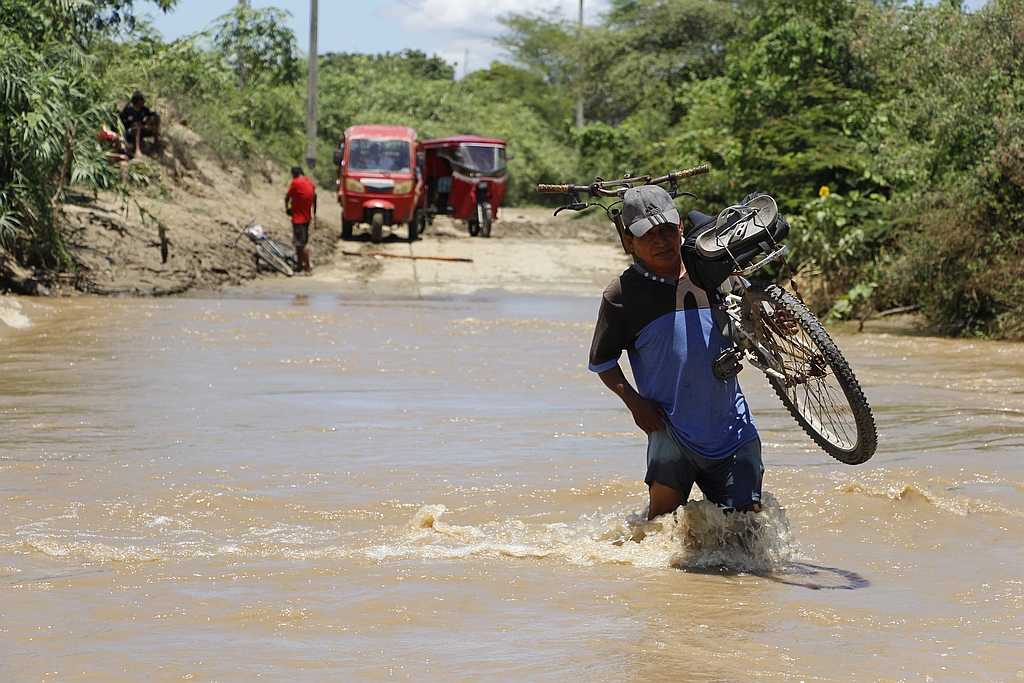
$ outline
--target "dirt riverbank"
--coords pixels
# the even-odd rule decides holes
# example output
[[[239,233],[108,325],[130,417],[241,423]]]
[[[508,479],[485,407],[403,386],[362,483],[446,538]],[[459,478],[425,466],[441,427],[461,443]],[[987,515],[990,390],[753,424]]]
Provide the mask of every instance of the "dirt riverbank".
[[[173,124],[165,131],[166,148],[144,160],[157,182],[127,203],[113,195],[66,205],[62,232],[67,250],[78,265],[78,273],[60,275],[55,284],[56,293],[80,292],[119,296],[157,296],[187,292],[348,293],[409,295],[468,294],[481,290],[597,296],[611,278],[629,264],[609,223],[592,216],[553,215],[550,209],[501,208],[490,238],[471,238],[463,223],[439,216],[416,243],[406,242],[406,226],[398,226],[375,246],[358,225],[353,240],[340,241],[340,214],[332,189],[318,188],[319,211],[309,244],[316,271],[312,277],[286,277],[256,262],[252,244],[239,233],[251,219],[260,223],[279,244],[290,250],[290,221],[284,210],[283,195],[291,176],[285,166],[267,161],[242,167],[201,153],[201,140],[189,129]]]
[[[61,276],[57,289],[120,296],[155,296],[185,292],[194,289],[215,290],[224,286],[236,285],[259,276],[251,244],[244,237],[235,244],[242,228],[255,218],[277,242],[290,249],[291,228],[282,199],[291,175],[285,167],[269,161],[252,164],[244,171],[238,165],[201,155],[199,138],[189,129],[173,124],[165,131],[166,147],[143,162],[158,180],[127,202],[112,194],[101,194],[97,200],[66,205],[62,233],[67,250],[79,267],[78,274]],[[340,228],[337,212],[327,210],[318,217],[321,229],[313,234],[312,247],[324,254],[333,253],[333,236]],[[321,190],[321,201],[329,197]]]
[[[347,293],[410,296],[465,295],[488,291],[577,296],[599,296],[609,281],[629,264],[610,228],[595,222],[558,217],[552,220],[549,209],[503,209],[489,239],[469,236],[462,223],[438,217],[418,242],[406,242],[404,227],[378,245],[357,232],[353,241],[337,241],[332,259],[313,253],[316,266],[313,277],[261,277],[228,289],[235,291],[308,294]]]

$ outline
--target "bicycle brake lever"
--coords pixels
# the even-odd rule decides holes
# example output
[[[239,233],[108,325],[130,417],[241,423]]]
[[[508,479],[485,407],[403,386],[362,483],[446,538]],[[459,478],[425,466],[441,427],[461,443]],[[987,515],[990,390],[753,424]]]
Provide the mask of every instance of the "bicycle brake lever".
[[[557,216],[561,211],[565,210],[580,211],[596,204],[590,203],[583,203],[577,202],[572,204],[560,207],[554,211],[553,216]]]

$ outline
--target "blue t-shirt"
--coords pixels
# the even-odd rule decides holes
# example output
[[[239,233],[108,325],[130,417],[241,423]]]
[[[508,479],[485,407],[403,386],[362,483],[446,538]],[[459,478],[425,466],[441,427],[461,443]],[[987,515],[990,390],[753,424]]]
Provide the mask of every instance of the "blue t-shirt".
[[[718,329],[707,293],[692,283],[687,276],[677,282],[655,276],[637,263],[611,283],[604,293],[591,349],[589,367],[593,372],[602,372],[616,366],[623,350],[627,351],[639,394],[660,404],[668,417],[668,427],[682,443],[704,457],[721,458],[731,455],[741,446],[757,437],[756,427],[736,378],[721,381],[712,374],[712,362],[721,352],[731,346]]]

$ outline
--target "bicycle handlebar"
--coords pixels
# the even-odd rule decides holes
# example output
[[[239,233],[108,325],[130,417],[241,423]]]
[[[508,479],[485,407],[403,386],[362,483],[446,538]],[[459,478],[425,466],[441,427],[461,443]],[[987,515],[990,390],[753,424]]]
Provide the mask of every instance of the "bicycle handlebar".
[[[674,172],[661,177],[640,176],[633,178],[628,177],[617,180],[605,181],[599,178],[595,182],[588,185],[562,184],[538,184],[538,192],[542,194],[554,194],[573,195],[577,193],[585,193],[593,197],[611,197],[620,196],[626,189],[639,185],[655,185],[669,182],[674,183],[679,180],[710,172],[710,167],[707,163],[693,168]]]

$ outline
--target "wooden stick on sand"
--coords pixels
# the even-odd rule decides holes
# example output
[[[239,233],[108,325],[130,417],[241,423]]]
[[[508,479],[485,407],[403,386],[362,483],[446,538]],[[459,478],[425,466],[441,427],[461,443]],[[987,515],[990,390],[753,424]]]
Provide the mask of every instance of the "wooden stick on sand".
[[[395,258],[416,259],[423,259],[458,262],[473,262],[472,258],[452,257],[425,255],[408,255],[377,251],[365,251],[359,252],[343,250],[343,255],[360,256],[378,256]]]

